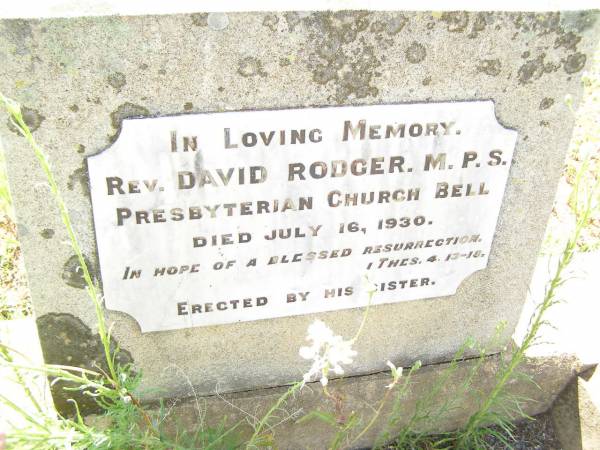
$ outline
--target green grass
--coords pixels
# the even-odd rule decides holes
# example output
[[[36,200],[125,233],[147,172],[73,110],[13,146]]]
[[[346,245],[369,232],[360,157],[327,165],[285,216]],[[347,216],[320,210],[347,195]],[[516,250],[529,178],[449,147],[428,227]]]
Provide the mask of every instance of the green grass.
[[[0,320],[13,319],[31,315],[31,306],[22,263],[20,246],[18,241],[6,168],[3,151],[0,147]]]

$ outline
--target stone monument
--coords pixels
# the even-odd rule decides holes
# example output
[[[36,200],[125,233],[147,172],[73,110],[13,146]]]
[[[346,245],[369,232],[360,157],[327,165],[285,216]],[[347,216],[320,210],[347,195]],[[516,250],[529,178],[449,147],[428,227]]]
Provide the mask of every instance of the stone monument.
[[[370,300],[363,278],[376,288],[354,365],[348,368],[354,383],[373,383],[388,361],[407,366],[420,359],[425,366],[448,361],[468,336],[487,343],[501,321],[508,323],[498,348],[508,341],[520,314],[569,140],[573,118],[563,99],[568,94],[578,101],[580,75],[592,53],[599,26],[596,12],[541,13],[393,12],[327,12],[229,13],[0,21],[0,91],[24,104],[24,117],[50,158],[95,278],[104,295],[106,313],[123,360],[142,370],[148,399],[196,395],[253,391],[257,396],[301,378],[307,367],[298,353],[308,325],[318,317],[343,336],[352,337]],[[83,290],[85,283],[34,157],[23,139],[6,124],[0,127],[42,346],[47,362],[92,365],[101,358],[93,310]],[[310,436],[289,436],[291,445],[310,445]]]

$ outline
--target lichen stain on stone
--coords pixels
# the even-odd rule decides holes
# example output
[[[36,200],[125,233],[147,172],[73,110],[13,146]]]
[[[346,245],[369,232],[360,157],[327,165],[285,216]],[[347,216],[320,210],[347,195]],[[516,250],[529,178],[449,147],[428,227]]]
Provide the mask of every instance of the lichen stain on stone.
[[[42,123],[46,118],[36,110],[25,106],[21,106],[21,112],[23,120],[30,130],[31,132],[35,132],[40,127]],[[13,132],[21,136],[21,134],[17,127],[14,125],[10,119],[8,119],[7,124],[8,128]]]
[[[554,103],[555,102],[553,98],[546,97],[541,100],[539,107],[540,110],[545,110],[550,108]]]
[[[115,130],[119,130],[120,127],[123,120],[127,118],[142,117],[150,115],[150,113],[148,109],[142,106],[134,104],[130,102],[127,102],[122,104],[114,111],[110,114],[111,124]],[[108,136],[109,143],[113,143],[117,137],[117,132],[114,134]]]
[[[534,81],[542,77],[543,74],[552,72],[558,69],[558,66],[554,64],[545,62],[545,54],[543,53],[535,58],[529,60],[518,69],[518,79],[520,84],[526,84]]]
[[[81,144],[77,144],[77,151],[80,155],[81,154],[85,153],[86,148],[85,145]]]
[[[193,110],[193,103],[191,102],[186,102],[183,106],[184,111],[189,111]]]
[[[45,239],[50,239],[55,235],[55,231],[52,229],[46,228],[40,231],[40,235]]]
[[[563,11],[561,14],[561,25],[566,29],[570,29],[578,32],[582,32],[589,28],[593,26],[597,19],[600,15],[597,10],[588,10],[586,11]]]
[[[421,62],[425,59],[426,55],[426,51],[425,47],[421,44],[417,42],[412,42],[405,52],[407,60],[411,63],[416,64]]]
[[[478,66],[477,70],[491,76],[496,76],[500,74],[501,70],[501,61],[498,59],[491,59],[487,60],[482,60]]]
[[[264,70],[261,61],[254,57],[249,56],[242,59],[238,62],[238,74],[246,78],[257,76],[265,77],[267,74]]]
[[[84,278],[83,270],[79,261],[77,255],[73,255],[64,263],[61,277],[66,284],[74,288],[83,289],[87,286],[86,282]],[[84,255],[84,260],[87,267],[91,273],[91,264],[88,258]]]
[[[78,112],[79,110],[79,108],[77,104],[72,104],[74,105],[69,106],[69,110],[73,112]]]
[[[37,323],[40,340],[45,362],[49,364],[66,365],[85,368],[97,372],[101,371],[108,372],[104,351],[99,335],[92,333],[91,329],[77,317],[64,313],[51,313],[38,317]],[[74,414],[75,410],[70,398],[74,399],[83,415],[99,412],[100,408],[90,395],[79,389],[66,391],[64,387],[75,387],[64,381],[53,381],[51,385],[53,399],[59,413],[69,416]],[[120,347],[115,340],[111,338],[110,346],[113,351],[119,348],[116,358],[116,363],[122,366],[133,363],[133,359],[130,353]]]
[[[314,13],[304,20],[310,40],[307,47],[313,49],[314,54],[305,61],[312,74],[313,81],[318,84],[330,86],[332,93],[327,99],[338,104],[342,104],[353,98],[358,99],[377,96],[379,92],[374,80],[381,75],[378,69],[382,64],[386,50],[395,44],[394,37],[404,29],[409,20],[404,15],[396,13],[369,13],[365,12],[351,13],[342,11],[334,13],[330,12]]]
[[[126,84],[126,75],[120,72],[115,72],[109,75],[108,74],[107,80],[108,84],[117,92],[120,92],[122,89]]]
[[[580,71],[584,68],[586,61],[586,55],[581,53],[574,53],[576,54],[569,55],[564,63],[564,69],[567,74],[572,74]]]
[[[477,13],[470,32],[467,37],[471,39],[478,37],[479,33],[485,30],[487,24],[486,13],[481,12]]]
[[[86,196],[89,196],[89,178],[87,170],[84,165],[83,167],[78,168],[71,173],[68,178],[67,187],[70,191],[74,190],[78,183],[82,191]]]
[[[388,20],[386,28],[386,32],[390,35],[395,35],[399,33],[405,26],[408,22],[408,18],[401,14],[397,14]]]
[[[190,15],[191,20],[193,25],[196,26],[200,27],[204,27],[208,26],[208,13],[195,13]]]
[[[287,12],[283,14],[288,27],[288,30],[292,32],[295,31],[295,27],[302,22],[304,16],[297,12]]]
[[[559,32],[561,28],[560,24],[561,16],[559,12],[541,12],[535,13],[521,13],[514,15],[513,24],[520,32],[533,32],[540,36],[554,32]]]
[[[20,56],[23,56],[29,53],[30,49],[30,44],[32,37],[32,28],[29,21],[21,19],[15,19],[13,20],[8,20],[2,21],[2,35],[6,37],[9,42],[15,47],[15,53]]]
[[[268,28],[273,32],[277,31],[278,27],[279,20],[279,16],[274,14],[269,14],[265,16],[263,20],[262,25]]]
[[[562,47],[568,50],[575,51],[578,45],[582,38],[574,33],[572,32],[567,32],[559,35],[556,39],[554,43],[554,48],[557,49]]]
[[[469,21],[469,14],[464,11],[459,11],[455,12],[446,12],[442,14],[441,20],[447,23],[447,30],[450,32],[463,32],[467,28]]]

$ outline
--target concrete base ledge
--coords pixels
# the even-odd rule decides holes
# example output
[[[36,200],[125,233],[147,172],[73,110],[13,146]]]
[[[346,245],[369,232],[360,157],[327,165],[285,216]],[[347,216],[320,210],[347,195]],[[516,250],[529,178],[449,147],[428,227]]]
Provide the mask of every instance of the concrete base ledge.
[[[597,367],[584,373],[572,380],[566,388],[557,399],[552,409],[552,416],[557,436],[564,450],[595,450],[600,449],[600,371]]]
[[[245,434],[250,434],[252,429],[249,423],[255,422],[265,414],[288,387],[275,388],[206,397],[193,397],[166,402],[170,413],[165,421],[171,426],[177,422],[190,430],[197,429],[203,419],[206,425],[216,425],[225,416],[232,425],[241,420],[247,420],[238,430]],[[467,360],[459,363],[433,401],[431,413],[435,414],[436,410],[447,401],[453,401],[452,407],[432,423],[420,423],[420,428],[433,434],[460,428],[478,408],[480,397],[490,392],[495,383],[495,377],[500,369],[500,356],[493,355],[486,357],[468,389],[461,388],[478,360]],[[313,410],[335,412],[335,403],[325,397],[319,382],[307,385],[278,412],[272,423],[280,422],[272,430],[277,448],[284,449],[306,449],[325,448],[336,432],[327,424],[315,419],[298,424],[297,420],[303,415]],[[556,397],[583,368],[575,357],[563,355],[554,357],[537,357],[527,359],[519,370],[534,382],[521,377],[514,378],[507,386],[510,394],[529,399],[522,406],[525,413],[534,415],[547,411]],[[341,399],[337,406],[339,417],[347,417],[354,411],[367,423],[384,395],[391,379],[388,372],[330,381],[329,391]],[[431,392],[439,379],[448,374],[449,363],[421,367],[412,377],[410,388],[403,399],[400,426],[408,421],[414,412],[418,401]],[[370,447],[383,428],[389,416],[393,401],[391,397],[377,422],[361,439],[353,444],[353,448]]]

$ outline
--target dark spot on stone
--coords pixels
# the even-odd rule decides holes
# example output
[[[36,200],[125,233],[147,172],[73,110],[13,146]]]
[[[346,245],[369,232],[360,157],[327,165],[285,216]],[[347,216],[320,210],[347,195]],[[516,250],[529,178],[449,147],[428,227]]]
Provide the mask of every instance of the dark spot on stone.
[[[544,65],[544,72],[547,73],[555,72],[560,66],[560,64],[555,64],[549,62],[545,64]]]
[[[560,31],[560,12],[545,12],[537,13],[529,12],[527,13],[520,13],[512,17],[514,17],[513,21],[516,28],[523,32],[533,32],[539,35],[543,35]]]
[[[370,31],[373,33],[382,33],[385,28],[385,24],[383,21],[377,20],[378,21],[373,21],[370,27]]]
[[[45,119],[45,117],[35,110],[26,106],[21,106],[21,112],[23,120],[32,133],[37,130]],[[19,129],[14,125],[10,119],[8,119],[7,125],[10,130],[15,133],[21,135]]]
[[[126,78],[124,74],[120,72],[116,72],[111,74],[107,77],[107,81],[109,85],[111,85],[116,92],[120,92],[123,87],[125,86],[126,82]]]
[[[61,68],[66,68],[66,63],[62,62],[60,62],[59,65]]]
[[[414,64],[422,62],[426,56],[426,51],[425,47],[421,44],[414,41],[406,50],[405,54],[408,61]]]
[[[78,105],[74,104],[70,106],[69,105],[69,110],[73,112],[78,112],[79,110],[79,109]]]
[[[101,101],[99,97],[92,97],[94,98],[87,97],[86,101],[89,103],[100,104],[101,104]]]
[[[542,76],[545,71],[544,59],[546,55],[542,54],[534,59],[529,60],[523,65],[519,68],[518,75],[518,79],[521,84],[526,84],[538,79]]]
[[[302,22],[303,19],[301,15],[297,12],[286,12],[285,14],[284,12],[284,17],[287,23],[288,29],[290,31],[295,31],[295,27]]]
[[[435,22],[432,21],[427,23],[426,27],[428,30],[432,30],[435,26]],[[429,36],[429,33],[428,34]]]
[[[484,31],[487,25],[486,13],[480,12],[476,16],[472,26],[471,31],[468,36],[468,38],[472,39],[477,37],[481,31]]]
[[[193,103],[191,102],[186,102],[183,107],[184,110],[187,111],[191,111],[193,108]]]
[[[147,65],[149,64],[143,63],[139,65],[139,68],[142,70],[146,70],[150,67]]]
[[[544,110],[550,108],[554,103],[554,99],[552,98],[546,97],[545,99],[544,97],[540,103],[539,108],[540,110]]]
[[[530,56],[530,51],[526,51],[522,53],[521,57],[525,59],[529,58]]]
[[[573,30],[577,32],[581,32],[593,26],[596,21],[598,17],[598,10],[588,10],[586,11],[563,11],[561,14],[561,23],[563,26],[565,28]]]
[[[225,90],[225,88],[221,86],[216,89],[220,92],[224,92]]]
[[[356,39],[358,31],[350,24],[346,23],[346,24],[341,25],[340,34],[341,39],[343,43],[350,43],[354,41]]]
[[[446,12],[442,14],[441,20],[447,23],[447,28],[449,32],[463,32],[468,25],[469,21],[469,16],[467,12],[463,11],[458,11],[456,12]]]
[[[41,33],[45,33],[47,32],[47,28],[45,27],[43,27],[40,29]]]
[[[77,169],[69,176],[67,184],[67,188],[72,191],[75,189],[76,184],[80,184],[79,185],[82,191],[85,195],[89,196],[89,180],[87,170],[84,164],[83,166]]]
[[[572,32],[568,32],[560,35],[555,39],[554,46],[555,49],[562,47],[568,50],[575,51],[577,46],[581,40],[581,37]]]
[[[84,273],[79,261],[77,255],[72,255],[66,262],[63,267],[62,275],[61,276],[64,282],[68,285],[72,287],[80,289],[84,289],[87,285],[84,277]],[[88,258],[84,256],[84,260],[88,269],[91,275],[92,270],[90,262]]]
[[[408,18],[402,14],[395,14],[387,21],[386,32],[390,35],[395,35],[399,33],[405,27],[408,22]]]
[[[53,229],[46,228],[46,229],[41,230],[40,234],[43,238],[47,239],[51,239],[54,236],[55,232]]]
[[[82,144],[78,144],[77,147],[77,152],[81,154],[83,154],[85,151],[86,147]]]
[[[270,14],[265,16],[263,20],[262,25],[268,28],[273,32],[277,31],[277,25],[279,21],[279,17],[274,14]]]
[[[15,48],[15,54],[22,56],[28,54],[30,51],[30,45],[32,37],[32,29],[29,21],[21,19],[16,19],[14,20],[6,20],[2,21],[2,26],[3,32],[0,34],[8,40]]]
[[[394,40],[386,38],[389,22],[381,19],[381,15],[372,13],[351,13],[346,11],[313,13],[306,22],[308,35],[311,40],[308,48],[312,49],[313,55],[305,60],[313,75],[313,81],[332,90],[327,100],[341,105],[352,98],[359,99],[378,95],[379,91],[373,83],[375,77],[379,76],[378,68],[381,64],[380,54],[383,55],[385,50],[394,44]]]
[[[528,136],[527,135],[523,137],[524,142],[525,141],[528,140]]]
[[[138,105],[128,102],[126,102],[118,107],[116,111],[112,112],[110,115],[112,127],[116,129],[120,128],[122,120],[126,118],[139,117],[148,116],[150,113],[148,109],[142,106]]]
[[[549,122],[545,120],[541,120],[539,123],[540,126],[547,127],[549,124]]]
[[[488,60],[482,60],[478,66],[477,70],[491,76],[496,76],[500,74],[501,70],[501,63],[499,59],[492,59]]]
[[[263,69],[261,61],[254,57],[246,57],[238,62],[238,74],[246,78],[253,77],[258,75],[262,77],[268,76],[267,74]]]
[[[158,72],[159,75],[166,75],[166,73],[167,73],[165,69],[159,69]]]
[[[190,15],[193,25],[200,27],[206,27],[208,24],[208,13],[195,13]]]
[[[38,317],[37,322],[38,331],[45,362],[49,364],[75,366],[98,372],[109,372],[102,343],[98,334],[94,334],[88,326],[77,317],[70,314],[60,313],[50,313]],[[103,411],[85,389],[65,390],[65,387],[79,387],[65,381],[56,381],[51,379],[51,390],[55,406],[60,414],[71,417],[75,415],[76,410],[69,398],[76,401],[82,415],[86,415]],[[109,345],[113,353],[117,351],[115,361],[117,365],[124,366],[134,363],[130,353],[120,347],[112,337]]]
[[[422,85],[424,86],[428,86],[430,85],[432,80],[431,76],[426,76],[422,81]]]
[[[284,67],[292,65],[290,59],[286,57],[283,57],[279,59],[279,63],[280,67]]]
[[[586,55],[582,53],[574,53],[576,54],[569,55],[566,60],[564,64],[564,69],[566,73],[571,74],[578,72],[584,68],[586,61]]]

